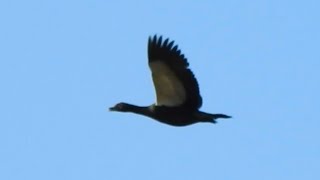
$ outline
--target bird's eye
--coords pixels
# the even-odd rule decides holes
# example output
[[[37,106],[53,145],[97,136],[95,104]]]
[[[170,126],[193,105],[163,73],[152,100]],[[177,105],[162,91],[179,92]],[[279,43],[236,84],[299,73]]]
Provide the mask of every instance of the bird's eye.
[[[117,107],[119,109],[123,109],[123,104],[118,104]]]

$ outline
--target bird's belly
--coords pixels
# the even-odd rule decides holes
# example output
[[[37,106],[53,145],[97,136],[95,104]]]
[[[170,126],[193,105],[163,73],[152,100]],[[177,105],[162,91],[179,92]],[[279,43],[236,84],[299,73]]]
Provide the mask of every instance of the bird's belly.
[[[165,118],[153,118],[156,120],[162,123],[163,123],[174,126],[185,126],[190,125],[195,123],[197,122],[191,119],[193,118],[189,117],[173,117],[175,116],[168,118],[168,116]]]

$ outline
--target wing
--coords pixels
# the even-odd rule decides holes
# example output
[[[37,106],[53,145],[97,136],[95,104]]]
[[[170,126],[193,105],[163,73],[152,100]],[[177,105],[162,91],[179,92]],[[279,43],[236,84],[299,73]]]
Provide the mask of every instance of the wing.
[[[201,98],[197,81],[192,72],[188,67],[189,65],[186,59],[179,49],[177,45],[174,45],[174,41],[169,42],[169,38],[162,41],[162,35],[158,38],[155,34],[155,36],[149,37],[148,46],[148,50],[149,66],[151,70],[153,82],[155,87],[156,95],[156,105],[163,106],[173,107],[182,106],[188,108],[192,110],[200,108],[202,104],[202,98]]]

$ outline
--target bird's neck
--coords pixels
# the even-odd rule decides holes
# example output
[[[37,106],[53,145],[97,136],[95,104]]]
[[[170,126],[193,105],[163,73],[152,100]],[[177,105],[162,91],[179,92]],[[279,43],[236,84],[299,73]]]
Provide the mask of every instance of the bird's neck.
[[[148,117],[152,116],[152,107],[150,106],[138,106],[129,104],[129,109],[128,107],[129,112],[130,112],[143,115],[150,116]]]

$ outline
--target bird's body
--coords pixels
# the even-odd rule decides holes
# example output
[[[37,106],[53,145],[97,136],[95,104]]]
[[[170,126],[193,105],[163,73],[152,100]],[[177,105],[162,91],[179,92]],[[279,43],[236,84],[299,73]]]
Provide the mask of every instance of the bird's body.
[[[163,123],[175,126],[184,126],[193,124],[199,122],[208,122],[215,123],[217,118],[229,118],[231,117],[223,114],[211,114],[199,111],[202,104],[202,98],[201,98],[197,81],[191,71],[188,67],[189,65],[186,59],[179,49],[177,45],[174,46],[174,41],[169,42],[169,39],[162,41],[162,37],[153,36],[153,38],[149,38],[148,47],[149,66],[151,70],[157,98],[156,103],[149,106],[143,107],[133,105],[125,103],[119,103],[110,109],[111,111],[128,112],[144,115],[157,120]]]
[[[114,107],[110,108],[111,111],[130,112],[147,116],[156,120],[163,123],[174,126],[184,126],[193,124],[199,122],[205,122],[216,123],[215,119],[220,118],[229,118],[231,117],[223,114],[212,114],[199,111],[193,111],[180,107],[174,107],[158,106],[154,104],[153,105],[141,107],[142,106],[137,106],[125,103],[119,103]]]

